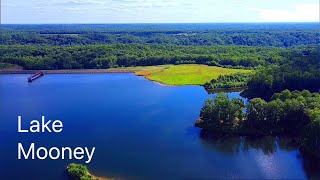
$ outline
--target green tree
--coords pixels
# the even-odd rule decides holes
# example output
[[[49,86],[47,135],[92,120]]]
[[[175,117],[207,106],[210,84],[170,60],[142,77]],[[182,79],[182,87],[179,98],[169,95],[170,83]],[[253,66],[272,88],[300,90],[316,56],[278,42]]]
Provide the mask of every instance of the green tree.
[[[268,127],[273,128],[277,127],[279,123],[284,117],[285,116],[283,106],[283,102],[279,99],[277,99],[272,101],[268,103],[267,102],[266,109],[266,115],[268,126]]]
[[[257,129],[261,128],[265,128],[262,126],[265,125],[267,120],[267,113],[266,109],[267,105],[267,102],[260,98],[255,98],[251,100],[250,100],[249,104],[247,108],[247,119],[249,127]]]
[[[67,166],[67,171],[70,177],[75,180],[91,180],[93,179],[91,175],[89,173],[87,167],[81,164],[76,164],[72,163]]]

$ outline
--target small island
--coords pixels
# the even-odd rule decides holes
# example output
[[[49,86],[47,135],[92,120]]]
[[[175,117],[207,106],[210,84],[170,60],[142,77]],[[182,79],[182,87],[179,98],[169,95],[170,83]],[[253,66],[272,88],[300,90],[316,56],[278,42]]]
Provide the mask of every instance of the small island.
[[[109,178],[97,177],[93,175],[89,172],[87,167],[81,164],[78,164],[72,163],[67,166],[67,172],[71,180],[114,180],[114,178]]]

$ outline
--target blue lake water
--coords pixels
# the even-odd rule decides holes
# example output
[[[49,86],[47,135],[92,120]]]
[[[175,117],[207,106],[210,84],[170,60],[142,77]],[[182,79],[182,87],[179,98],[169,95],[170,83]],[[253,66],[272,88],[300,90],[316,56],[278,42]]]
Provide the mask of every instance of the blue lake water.
[[[245,138],[211,139],[201,136],[200,130],[193,126],[205,99],[216,95],[209,95],[201,86],[164,86],[130,74],[122,74],[90,74],[46,75],[30,84],[26,79],[29,75],[0,75],[0,152],[1,166],[0,164],[1,179],[23,180],[27,179],[38,180],[62,180],[66,179],[65,167],[72,162],[85,164],[84,160],[17,160],[17,143],[22,143],[26,147],[33,142],[38,146],[44,146],[48,148],[68,146],[73,147],[97,147],[92,160],[87,166],[94,175],[124,179],[142,180],[173,179],[228,179],[232,178],[253,179],[303,179],[320,177],[318,172],[312,168],[308,160],[302,157],[297,148],[289,145],[283,140],[269,137],[258,140],[249,140]],[[20,114],[23,119],[23,126],[27,126],[32,119],[40,119],[43,114],[48,119],[60,119],[63,123],[63,131],[59,133],[31,133],[23,134],[17,132],[17,118]],[[228,93],[231,98],[240,97],[239,93]]]

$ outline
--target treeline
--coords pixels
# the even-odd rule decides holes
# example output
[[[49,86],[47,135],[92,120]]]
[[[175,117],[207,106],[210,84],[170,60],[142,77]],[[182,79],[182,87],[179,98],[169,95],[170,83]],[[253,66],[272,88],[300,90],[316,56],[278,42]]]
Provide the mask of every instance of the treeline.
[[[221,89],[243,88],[245,88],[247,85],[249,79],[252,75],[251,73],[233,73],[235,74],[219,75],[217,79],[214,79],[209,82],[208,82],[203,85],[206,90],[209,91],[213,91]]]
[[[211,91],[221,88],[229,88],[248,87],[248,89],[242,94],[250,98],[258,97],[262,97],[269,100],[273,93],[280,92],[285,89],[294,90],[302,90],[306,89],[315,92],[319,91],[320,87],[320,46],[310,46],[308,47],[299,47],[286,50],[279,53],[281,58],[277,61],[266,61],[263,66],[259,66],[254,72],[253,74],[235,74],[219,76],[218,78],[204,84],[205,89]]]
[[[252,97],[270,97],[274,93],[279,92],[285,89],[294,90],[302,90],[306,89],[315,92],[319,91],[320,87],[320,46],[313,46],[315,47],[301,48],[297,48],[291,51],[285,52],[282,54],[285,58],[282,62],[277,65],[271,65],[266,67],[262,67],[258,68],[248,82],[248,94],[251,94]]]
[[[161,44],[202,46],[221,45],[265,46],[289,47],[290,46],[318,44],[320,43],[318,27],[318,23],[300,23],[294,24],[287,24],[153,24],[101,25],[1,25],[0,41],[0,45],[52,45],[56,46],[102,44]]]
[[[0,63],[0,69],[13,67],[13,65],[12,64],[4,63]]]
[[[266,66],[269,64],[279,64],[284,60],[284,56],[289,49],[276,48],[272,47],[259,47],[237,46],[187,46],[165,45],[133,45],[117,44],[115,45],[98,45],[76,46],[47,46],[25,45],[0,46],[0,62],[15,64],[19,65],[27,69],[81,69],[106,68],[126,66],[140,66],[170,64],[183,64],[190,63],[203,64],[227,67],[240,68],[251,68],[259,65]]]
[[[274,94],[271,101],[267,102],[260,98],[251,99],[247,105],[245,105],[243,99],[237,98],[230,100],[226,94],[222,93],[218,94],[216,98],[207,100],[201,110],[200,114],[200,118],[195,125],[206,131],[212,132],[218,134],[258,136],[263,135],[290,135],[295,137],[299,137],[299,142],[308,150],[319,156],[320,150],[320,93],[310,93],[309,91],[305,90],[301,92],[297,91],[290,92],[288,89],[279,93]]]

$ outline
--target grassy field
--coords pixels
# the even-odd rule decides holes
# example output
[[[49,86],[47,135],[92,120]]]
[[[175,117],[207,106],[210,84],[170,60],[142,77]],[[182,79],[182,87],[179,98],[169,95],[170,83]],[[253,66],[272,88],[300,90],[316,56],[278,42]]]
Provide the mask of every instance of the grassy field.
[[[210,80],[215,79],[220,75],[235,73],[240,72],[251,72],[251,70],[233,69],[217,67],[213,66],[201,65],[160,65],[162,66],[157,66],[135,67],[129,67],[124,69],[126,69],[135,71],[136,76],[137,75],[146,77],[147,79],[162,83],[168,85],[202,85]]]

